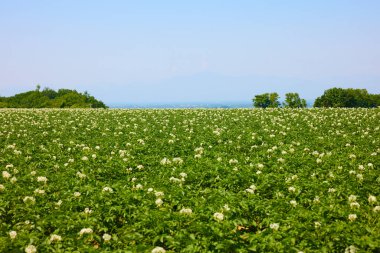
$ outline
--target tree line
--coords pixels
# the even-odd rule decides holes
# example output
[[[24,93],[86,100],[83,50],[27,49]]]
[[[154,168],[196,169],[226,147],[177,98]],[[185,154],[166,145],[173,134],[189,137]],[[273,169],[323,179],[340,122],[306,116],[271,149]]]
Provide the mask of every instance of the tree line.
[[[46,87],[42,91],[40,86],[38,84],[35,90],[17,94],[13,96],[9,97],[0,97],[0,108],[108,108],[102,101],[96,99],[87,92],[81,93],[75,90],[65,89],[60,89],[57,91]]]
[[[336,107],[355,108],[363,107],[366,108],[372,108],[380,106],[380,94],[371,94],[365,89],[354,89],[350,88],[346,89],[340,88],[330,88],[332,89],[325,90],[323,95],[317,98],[314,103],[313,107],[331,107],[338,108]],[[279,101],[279,97],[278,93],[265,93],[257,95],[252,99],[254,107],[259,108],[276,108],[280,107],[291,108],[306,108],[307,104],[305,99],[301,99],[298,93],[285,93],[285,101],[281,104]]]

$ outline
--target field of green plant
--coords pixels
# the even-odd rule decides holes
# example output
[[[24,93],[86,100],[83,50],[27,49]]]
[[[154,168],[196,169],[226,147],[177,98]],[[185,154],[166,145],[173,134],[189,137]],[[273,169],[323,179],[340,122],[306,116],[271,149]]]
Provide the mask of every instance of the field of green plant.
[[[248,109],[118,110],[63,110],[47,109],[37,110],[7,109],[0,112],[0,252],[255,252],[380,252],[380,109]]]

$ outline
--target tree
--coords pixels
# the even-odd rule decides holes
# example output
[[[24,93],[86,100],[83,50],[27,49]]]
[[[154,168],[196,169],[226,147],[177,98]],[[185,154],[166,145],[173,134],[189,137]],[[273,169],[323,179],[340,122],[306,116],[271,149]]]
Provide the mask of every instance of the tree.
[[[298,93],[286,93],[286,98],[284,103],[283,104],[284,107],[291,108],[304,108],[307,106],[306,101],[307,100],[303,99],[300,98]]]
[[[280,96],[276,93],[265,93],[263,94],[257,95],[256,94],[254,99],[252,99],[254,107],[259,108],[277,108],[280,106],[280,102],[278,101],[279,97]]]
[[[369,108],[378,106],[376,99],[376,95],[369,94],[366,89],[354,89],[350,88],[346,89],[340,88],[330,88],[332,89],[325,90],[323,95],[317,98],[314,103],[314,107],[344,107],[351,108],[362,107]]]
[[[59,89],[58,92],[49,88],[45,88],[40,92],[40,85],[35,90],[17,94],[11,97],[0,97],[0,108],[4,107],[17,108],[63,108],[67,107],[78,108],[108,108],[103,102],[96,99],[87,92],[83,93],[80,93],[75,90],[63,89]]]

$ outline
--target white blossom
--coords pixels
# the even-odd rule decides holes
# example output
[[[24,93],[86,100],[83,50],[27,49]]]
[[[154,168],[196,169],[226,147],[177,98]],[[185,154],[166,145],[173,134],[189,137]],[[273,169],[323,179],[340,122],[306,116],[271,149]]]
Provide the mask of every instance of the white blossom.
[[[25,252],[28,253],[36,253],[37,252],[37,248],[33,245],[29,245],[25,248]]]
[[[102,237],[105,242],[107,242],[111,240],[112,236],[106,233],[102,236]]]
[[[61,241],[62,239],[62,237],[60,235],[52,234],[50,238],[50,242],[52,242]]]
[[[26,196],[25,198],[24,196],[23,202],[27,204],[34,204],[35,202],[35,198],[34,197]]]
[[[156,197],[163,197],[164,195],[164,193],[160,191],[156,191],[155,194]]]
[[[357,215],[355,214],[349,214],[348,218],[350,222],[351,220],[351,222],[357,219]]]
[[[166,158],[163,158],[160,162],[161,165],[167,165],[171,163],[171,162],[168,158],[164,157]]]
[[[93,233],[93,230],[90,228],[85,228],[81,229],[81,231],[79,233],[81,237],[83,234],[89,234]]]
[[[49,180],[47,178],[43,176],[39,176],[38,178],[37,176],[37,182],[41,182],[45,183]]]
[[[277,231],[279,228],[279,223],[272,223],[271,225],[270,223],[270,228]]]
[[[102,191],[105,192],[113,193],[113,189],[109,187],[104,187]]]
[[[369,203],[376,203],[377,201],[376,197],[372,195],[369,195],[368,200]]]
[[[224,217],[223,213],[216,212],[216,214],[215,212],[213,216],[214,218],[215,219],[219,221],[221,221],[225,218]]]
[[[346,248],[344,253],[356,253],[358,249],[354,246],[352,245]]]
[[[4,179],[9,179],[11,176],[11,174],[7,171],[2,171],[2,175]]]
[[[156,247],[150,252],[153,253],[165,253],[166,251],[164,248],[160,247]]]
[[[187,215],[191,215],[192,213],[192,209],[188,208],[182,208],[179,212],[179,213]]]
[[[155,203],[158,207],[162,205],[163,204],[163,200],[161,198],[157,198],[159,199],[156,199]]]
[[[12,240],[16,238],[17,234],[17,232],[15,231],[11,231],[10,230],[9,235]]]

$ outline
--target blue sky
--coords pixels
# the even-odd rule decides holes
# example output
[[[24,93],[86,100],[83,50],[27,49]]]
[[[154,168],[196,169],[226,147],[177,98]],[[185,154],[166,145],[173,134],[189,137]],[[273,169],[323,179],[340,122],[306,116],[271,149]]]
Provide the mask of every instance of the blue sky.
[[[146,103],[248,101],[257,93],[277,91],[282,97],[287,92],[296,92],[309,100],[321,95],[326,88],[337,87],[367,88],[369,92],[380,94],[380,0],[320,0],[316,1],[294,0],[267,0],[263,1],[247,0],[195,0],[189,1],[167,0],[125,1],[67,0],[63,1],[39,0],[0,0],[0,96],[7,96],[32,89],[38,84],[52,88],[74,88],[80,91],[86,91],[107,103]]]

